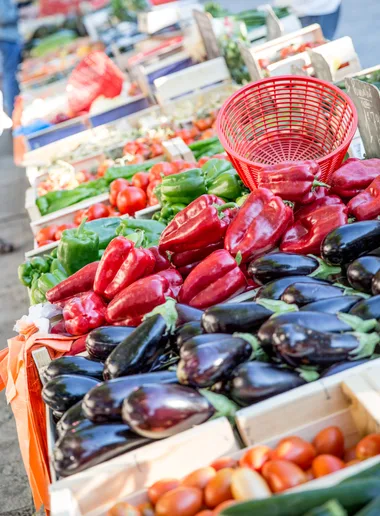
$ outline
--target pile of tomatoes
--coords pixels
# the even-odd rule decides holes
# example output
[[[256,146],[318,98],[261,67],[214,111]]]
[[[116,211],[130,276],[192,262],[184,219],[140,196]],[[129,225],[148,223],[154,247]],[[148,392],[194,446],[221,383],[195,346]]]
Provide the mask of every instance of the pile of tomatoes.
[[[127,514],[131,516],[184,516],[217,516],[226,508],[241,501],[264,498],[334,472],[366,459],[380,454],[380,434],[371,434],[363,438],[354,446],[347,449],[343,433],[338,427],[330,426],[320,431],[311,443],[297,436],[292,436],[282,439],[274,449],[264,445],[258,445],[246,451],[239,460],[229,457],[223,457],[214,461],[211,465],[196,470],[181,480],[169,478],[158,481],[147,490],[148,501],[136,507],[121,501],[108,511],[108,516],[117,516],[121,514]]]

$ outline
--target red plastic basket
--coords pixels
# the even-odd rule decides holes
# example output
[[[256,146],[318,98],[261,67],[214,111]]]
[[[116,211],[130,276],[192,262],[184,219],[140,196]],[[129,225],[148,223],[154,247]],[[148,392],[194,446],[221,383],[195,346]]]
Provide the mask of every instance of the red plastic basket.
[[[313,78],[297,76],[281,76],[265,79],[249,84],[228,98],[220,110],[217,121],[217,129],[220,140],[235,167],[246,186],[252,189],[256,189],[260,171],[264,165],[270,165],[286,161],[315,160],[320,165],[322,172],[321,181],[328,182],[333,172],[342,162],[356,131],[357,125],[357,112],[351,99],[337,87],[325,81]]]

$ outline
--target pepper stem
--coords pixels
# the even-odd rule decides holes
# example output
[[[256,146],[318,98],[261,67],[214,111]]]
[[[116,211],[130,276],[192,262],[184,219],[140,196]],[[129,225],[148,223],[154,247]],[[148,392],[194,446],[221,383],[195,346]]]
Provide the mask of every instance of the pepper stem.
[[[79,237],[83,231],[85,223],[86,223],[88,217],[87,216],[83,218],[78,228],[77,227],[76,236],[78,236]]]
[[[242,261],[242,255],[241,251],[237,251],[239,252],[236,255],[235,260],[238,266],[240,266],[240,265]]]
[[[287,206],[293,209],[295,204],[291,201],[285,200],[283,200],[283,203]]]
[[[312,191],[316,191],[314,190],[319,187],[324,187],[329,189],[332,187],[326,183],[320,181],[316,179],[315,178],[312,184]]]
[[[239,206],[234,202],[230,202],[222,205],[213,204],[213,206],[217,209],[218,213],[219,213],[227,209],[233,208],[237,208]]]

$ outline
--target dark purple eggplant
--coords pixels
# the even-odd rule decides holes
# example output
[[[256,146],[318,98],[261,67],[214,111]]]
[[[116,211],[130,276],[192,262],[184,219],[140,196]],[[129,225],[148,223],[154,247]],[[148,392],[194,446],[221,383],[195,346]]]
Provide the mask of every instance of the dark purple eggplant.
[[[327,282],[315,279],[308,276],[289,276],[272,281],[260,288],[256,296],[256,299],[263,299],[261,298],[279,300],[284,292],[286,288],[293,284],[298,282],[309,283],[324,284],[324,285],[328,284]]]
[[[64,477],[80,472],[90,467],[97,465],[119,455],[130,451],[149,443],[149,440],[138,435],[131,431],[127,425],[119,423],[99,425],[89,423],[85,425],[81,428],[68,430],[56,443],[53,453],[53,462],[55,470],[59,476]]]
[[[58,423],[56,428],[59,435],[61,435],[70,429],[78,426],[78,424],[86,418],[82,409],[83,399],[74,405],[64,413],[62,417]]]
[[[239,405],[243,407],[251,405],[305,384],[305,382],[296,372],[289,369],[280,367],[266,362],[253,361],[239,365],[233,372],[228,387],[228,396]]]
[[[233,333],[238,331],[243,332],[249,332],[257,330],[274,312],[254,302],[243,302],[241,303],[228,303],[216,305],[206,310],[202,317],[202,326],[207,333]]]
[[[170,385],[152,384],[142,386],[131,393],[124,401],[122,411],[123,420],[133,431],[142,436],[152,439],[159,439],[166,438],[205,422],[215,413],[214,407],[200,394],[194,389],[180,385]]]
[[[299,325],[290,323],[277,326],[272,336],[272,344],[278,357],[286,363],[294,367],[305,365],[319,366],[324,368],[341,361],[354,360],[357,355],[361,358],[372,355],[376,345],[380,340],[380,338],[376,333],[368,334],[358,332],[337,334],[311,330]]]
[[[368,359],[361,359],[363,360],[349,361],[345,361],[335,364],[332,365],[326,369],[321,373],[321,377],[327,377],[339,373],[368,362]]]
[[[54,360],[53,359],[43,372],[43,377],[46,382],[58,376],[65,375],[65,374],[86,376],[97,379],[102,380],[103,376],[103,370],[104,366],[102,362],[91,360],[82,356],[64,356]]]
[[[61,375],[51,380],[44,385],[42,391],[42,397],[45,403],[54,411],[65,412],[83,398],[92,387],[98,385],[99,380],[83,376],[75,375]]]
[[[192,321],[182,325],[176,329],[174,336],[175,345],[174,346],[177,351],[179,351],[185,341],[193,337],[203,334],[203,329],[199,321]]]
[[[150,372],[158,372],[165,371],[177,365],[179,361],[179,357],[178,353],[169,347],[164,353],[158,356],[150,368]]]
[[[101,423],[111,421],[121,421],[121,414],[122,404],[125,398],[130,394],[132,390],[144,384],[157,383],[177,383],[177,377],[175,372],[163,371],[129,376],[107,381],[100,384],[89,391],[84,398],[83,403],[83,412],[87,418],[96,423]]]
[[[353,306],[349,312],[351,314],[361,318],[365,320],[372,319],[376,319],[380,322],[380,294],[371,298],[362,300]]]
[[[177,368],[177,376],[180,383],[199,388],[209,387],[217,382],[225,380],[234,369],[240,364],[248,360],[252,353],[252,347],[246,340],[226,334],[218,340],[209,340],[200,344],[196,339],[203,339],[204,336],[196,337],[187,341],[180,351],[180,361]]]
[[[362,221],[342,226],[334,230],[327,235],[321,245],[321,257],[330,265],[348,265],[359,257],[370,253],[379,247],[380,237],[380,221]]]
[[[181,325],[190,322],[196,321],[200,321],[203,313],[203,311],[194,308],[184,304],[176,303],[176,309],[178,316],[177,325]]]
[[[355,289],[362,292],[371,293],[372,280],[375,275],[380,269],[380,257],[376,256],[369,255],[367,256],[363,256],[357,259],[351,263],[347,269],[347,278],[351,286]]]
[[[256,259],[250,263],[247,270],[250,277],[257,283],[262,285],[281,278],[292,276],[306,276],[312,273],[318,268],[319,264],[315,258],[291,253],[274,252],[276,253],[270,253]]]
[[[104,373],[105,380],[141,373],[145,373],[151,371],[152,366],[161,354],[166,352],[166,346],[168,342],[166,322],[161,315],[157,314],[148,318],[143,322],[127,337],[121,342],[109,356],[105,362]]]
[[[322,300],[313,302],[305,305],[300,308],[301,311],[308,311],[330,313],[330,314],[345,313],[349,311],[354,305],[364,298],[357,296],[344,296],[340,295],[340,296]]]
[[[302,306],[309,303],[335,297],[343,294],[342,289],[326,284],[313,284],[301,282],[297,282],[287,287],[281,297],[281,300],[289,304],[295,304],[298,306]]]
[[[372,280],[371,287],[372,294],[375,296],[380,294],[380,272],[377,272],[374,276]]]
[[[86,338],[86,349],[90,357],[104,361],[116,347],[120,343],[134,331],[135,327],[109,326],[104,326],[91,331]]]

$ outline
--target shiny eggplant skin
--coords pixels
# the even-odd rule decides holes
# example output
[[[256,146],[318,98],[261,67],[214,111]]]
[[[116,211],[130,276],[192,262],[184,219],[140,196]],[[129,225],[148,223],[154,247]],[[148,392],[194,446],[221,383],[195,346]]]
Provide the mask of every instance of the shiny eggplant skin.
[[[341,296],[325,299],[307,304],[299,308],[302,311],[310,311],[328,313],[333,314],[337,314],[338,312],[347,313],[356,303],[360,302],[364,298],[357,296]]]
[[[53,410],[65,413],[70,408],[82,399],[88,391],[99,383],[97,379],[76,375],[62,375],[52,379],[43,386],[42,393],[42,397],[45,403]]]
[[[150,368],[150,372],[160,372],[168,370],[171,367],[175,367],[179,360],[179,354],[168,346],[165,351],[160,355],[156,359]]]
[[[248,275],[257,283],[262,285],[281,278],[292,276],[307,276],[317,269],[319,265],[317,260],[311,257],[292,253],[275,252],[258,258],[251,262],[248,267]]]
[[[189,339],[199,335],[203,334],[203,329],[201,325],[200,321],[192,321],[184,324],[177,328],[174,335],[174,348],[178,351],[180,350],[185,341],[189,340]]]
[[[181,348],[180,357],[181,358],[177,368],[177,375],[179,383],[192,386],[198,388],[210,387],[217,382],[225,380],[234,369],[240,364],[248,360],[252,353],[252,347],[245,339],[226,335],[218,341],[211,340],[199,345],[196,341],[198,337],[188,340],[185,345]]]
[[[200,321],[203,313],[203,311],[183,304],[177,303],[176,305],[176,309],[178,316],[177,325],[181,325],[186,323],[189,322],[196,321]]]
[[[161,315],[157,314],[143,321],[128,337],[121,342],[109,356],[105,362],[104,373],[104,379],[106,380],[134,374],[149,372],[159,356],[165,352],[166,345],[168,341],[166,334],[167,327],[164,319]]]
[[[342,226],[334,230],[327,235],[321,245],[321,257],[330,265],[348,265],[359,257],[370,253],[379,247],[380,237],[380,221],[362,221]]]
[[[65,412],[60,420],[57,424],[56,429],[59,435],[61,435],[70,429],[78,426],[81,421],[85,420],[85,416],[82,409],[82,405],[83,401],[81,400],[74,405]]]
[[[355,260],[351,263],[347,269],[347,278],[352,288],[362,292],[371,293],[372,280],[375,275],[380,269],[380,257],[376,256],[369,255],[367,256],[363,256]]]
[[[94,423],[101,423],[113,421],[121,421],[121,412],[124,399],[136,388],[144,384],[157,383],[177,383],[177,377],[175,372],[165,371],[161,372],[148,373],[128,376],[107,381],[100,384],[89,391],[82,402],[83,414]]]
[[[277,280],[272,281],[260,288],[256,296],[256,299],[260,299],[264,298],[269,299],[279,300],[284,292],[286,288],[295,283],[301,282],[305,283],[328,284],[327,282],[321,280],[317,280],[308,276],[288,276],[290,277],[281,278]]]
[[[309,303],[343,295],[342,290],[331,285],[315,284],[298,282],[287,287],[281,297],[281,300],[289,304],[295,304],[298,306],[302,306]]]
[[[272,336],[272,345],[276,351],[276,355],[283,361],[293,367],[298,367],[304,365],[311,365],[327,367],[341,361],[350,359],[350,354],[358,348],[360,344],[355,335],[349,333],[341,334],[322,332],[308,329],[302,326],[295,324],[284,324],[278,326],[275,330]]]
[[[202,316],[202,326],[207,333],[221,333],[248,332],[257,330],[274,312],[254,302],[243,302],[241,303],[229,303],[216,305],[207,309]]]
[[[159,439],[166,438],[205,422],[214,414],[215,410],[209,402],[194,389],[180,385],[162,384],[151,384],[142,386],[134,391],[125,399],[122,409],[123,420],[133,431],[142,436],[152,439]]]
[[[372,280],[371,286],[371,290],[373,295],[376,296],[379,294],[380,294],[380,272],[377,272],[374,276]]]
[[[86,338],[86,349],[90,357],[96,359],[104,361],[116,347],[119,344],[134,331],[135,327],[111,326],[104,326],[91,331]]]
[[[149,440],[137,435],[129,429],[127,425],[121,423],[98,425],[91,424],[85,425],[81,428],[68,430],[56,443],[53,453],[53,462],[55,470],[59,476],[64,477],[77,473],[117,456],[149,443]]]
[[[43,372],[43,377],[46,382],[54,378],[65,374],[86,376],[97,379],[102,380],[103,376],[103,363],[86,358],[82,356],[64,356],[54,360],[53,359]]]
[[[353,306],[349,313],[350,314],[360,317],[362,319],[367,320],[372,319],[376,319],[380,322],[380,294],[375,296],[367,299],[362,300]]]
[[[231,379],[227,387],[228,391],[228,396],[239,405],[243,407],[251,405],[305,384],[305,381],[294,371],[265,362],[253,361],[242,364],[235,369],[232,374]]]
[[[335,364],[332,365],[326,369],[321,373],[321,377],[327,377],[347,370],[365,363],[368,362],[368,359],[361,359],[363,360],[351,361],[345,361]]]

